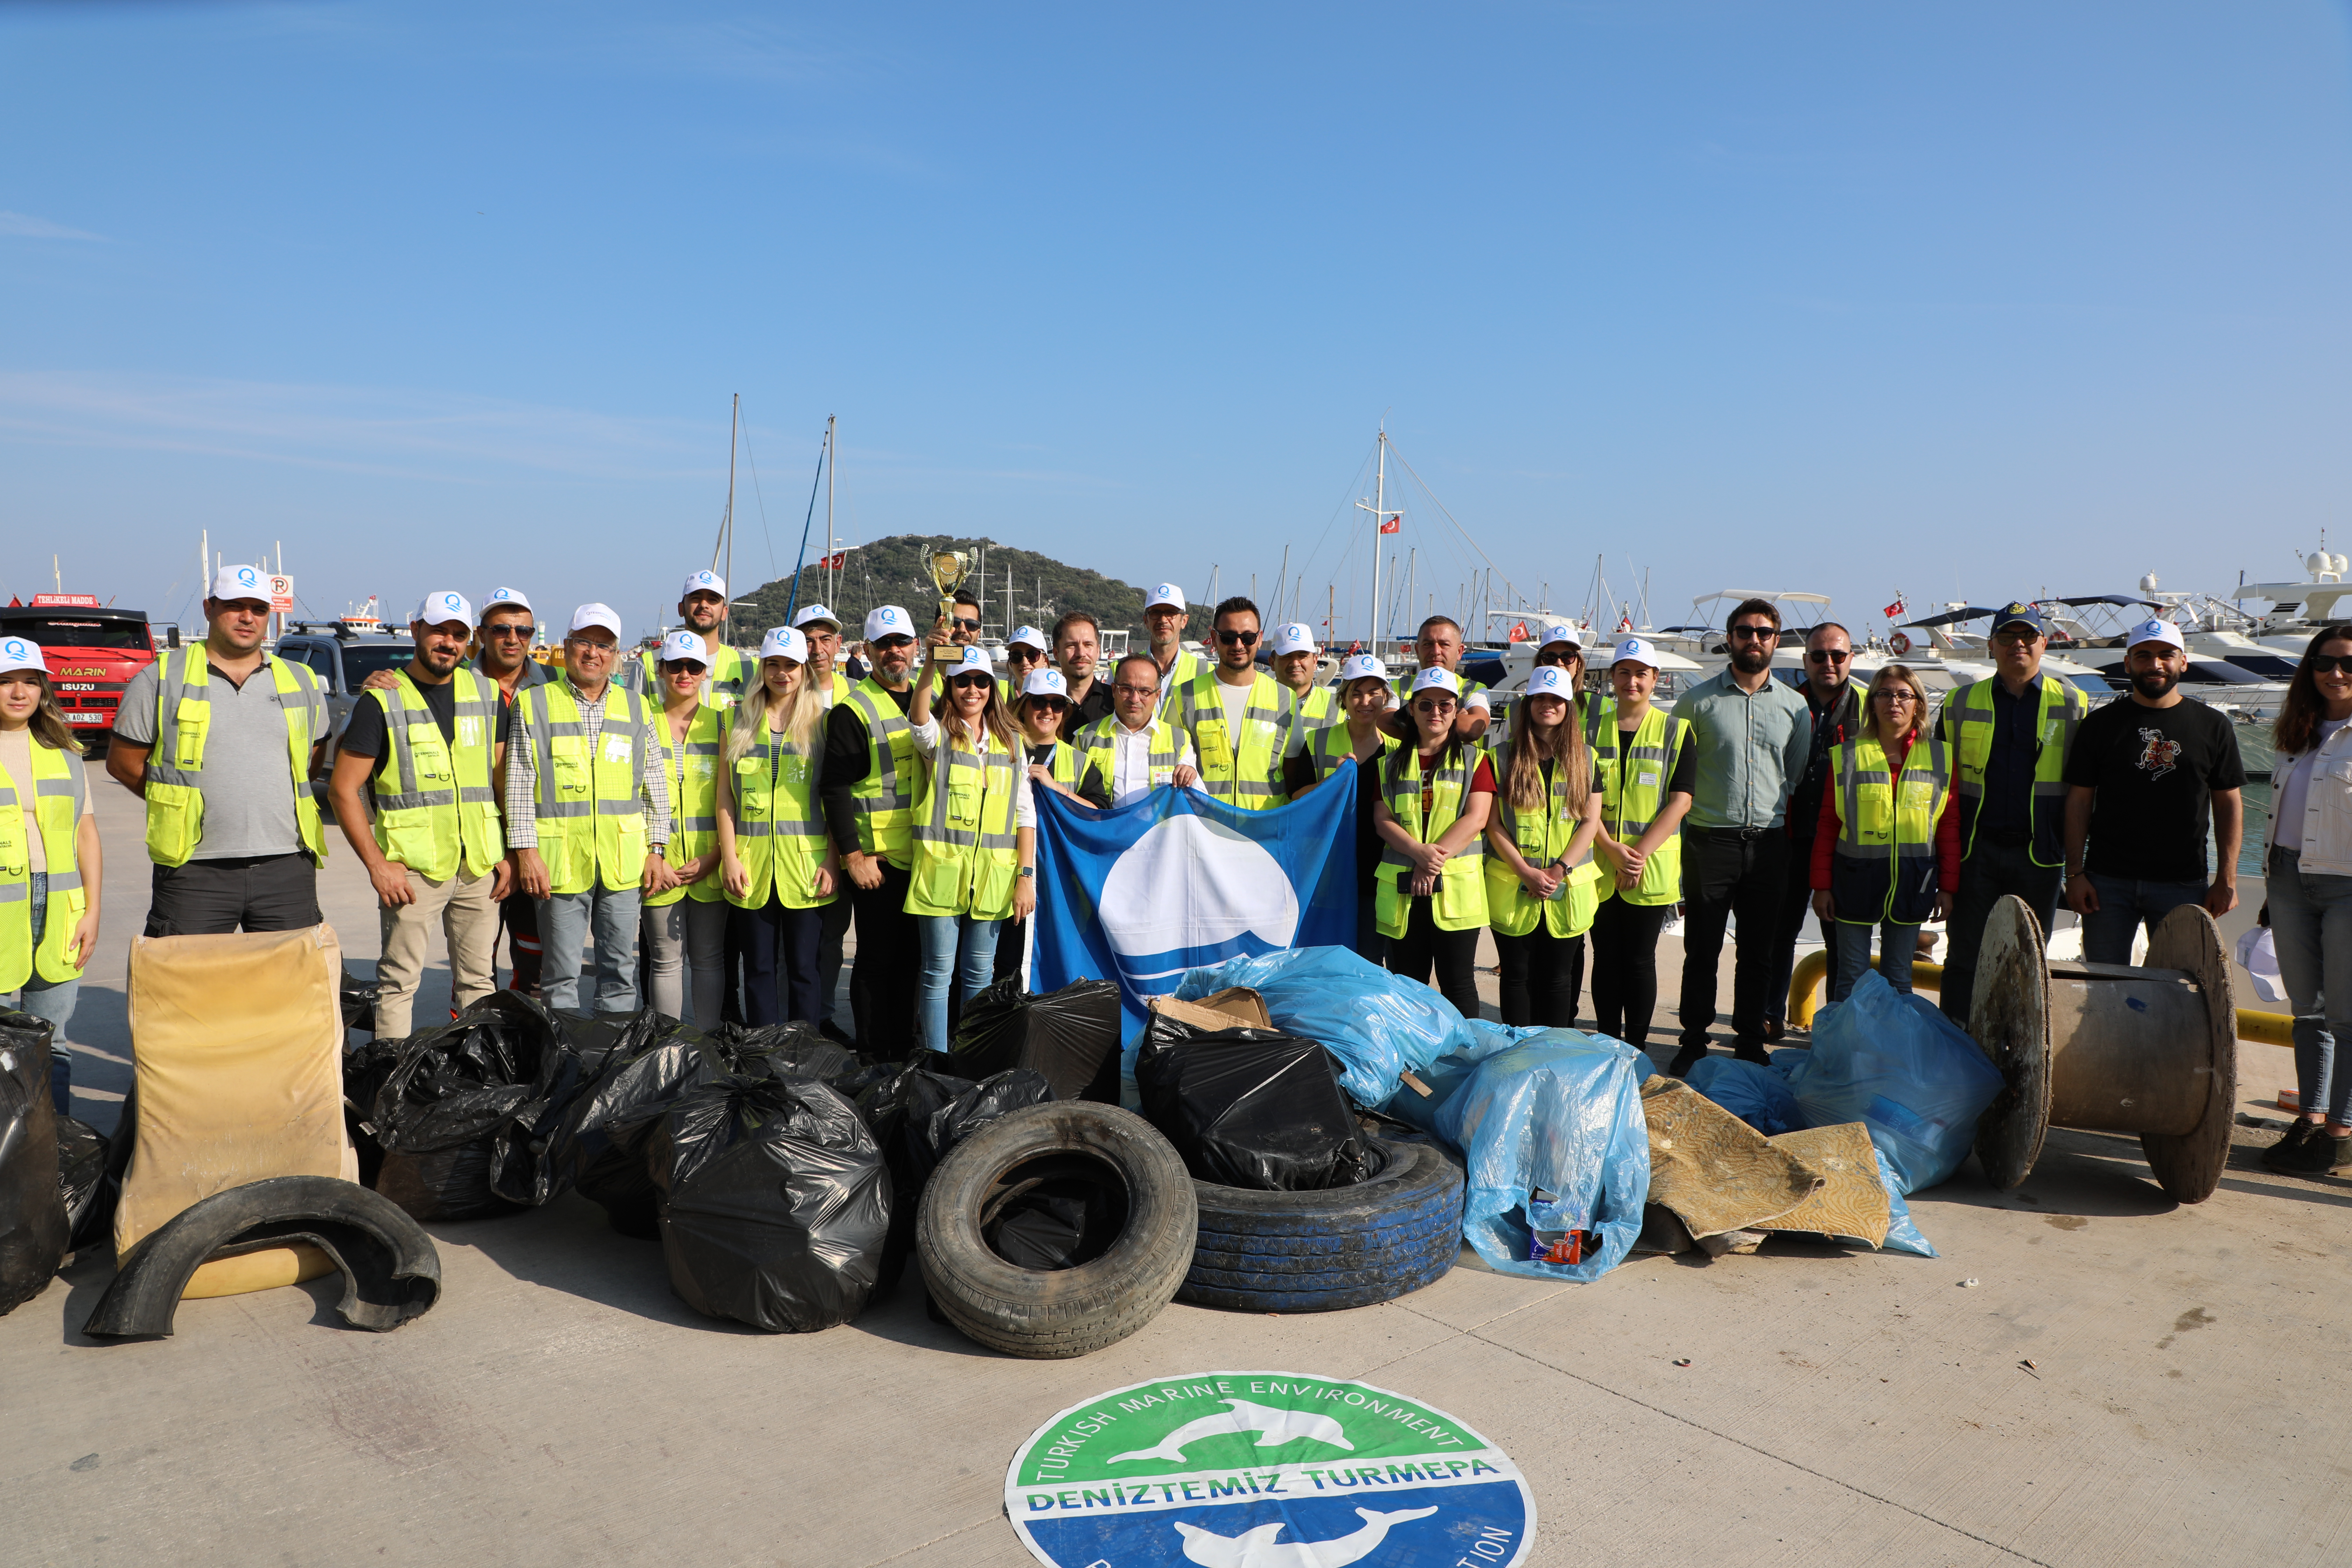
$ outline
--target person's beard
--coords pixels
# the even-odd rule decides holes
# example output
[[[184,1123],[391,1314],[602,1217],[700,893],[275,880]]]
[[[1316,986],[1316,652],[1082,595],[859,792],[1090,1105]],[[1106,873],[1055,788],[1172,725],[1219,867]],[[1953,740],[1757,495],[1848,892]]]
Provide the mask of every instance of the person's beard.
[[[2179,683],[2180,676],[2166,668],[2136,673],[2132,678],[2133,688],[2137,694],[2151,700],[2159,700],[2170,693]]]
[[[1750,642],[1734,649],[1730,657],[1733,666],[1743,674],[1754,674],[1769,667],[1772,652],[1771,645]]]

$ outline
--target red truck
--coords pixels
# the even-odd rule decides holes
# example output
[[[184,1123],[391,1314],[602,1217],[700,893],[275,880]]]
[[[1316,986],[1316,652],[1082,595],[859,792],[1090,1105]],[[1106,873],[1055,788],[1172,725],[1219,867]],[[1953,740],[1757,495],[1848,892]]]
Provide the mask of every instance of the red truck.
[[[51,681],[68,725],[87,748],[100,747],[114,723],[125,685],[157,658],[159,650],[145,612],[104,607],[94,595],[36,594],[28,605],[13,599],[0,609],[0,636],[22,636],[42,646]],[[168,634],[167,647],[180,646],[175,626]]]

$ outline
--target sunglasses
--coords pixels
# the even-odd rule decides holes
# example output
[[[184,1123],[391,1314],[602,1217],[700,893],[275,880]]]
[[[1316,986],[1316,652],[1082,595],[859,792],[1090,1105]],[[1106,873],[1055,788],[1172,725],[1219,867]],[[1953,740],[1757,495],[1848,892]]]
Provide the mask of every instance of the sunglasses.
[[[872,646],[877,652],[912,647],[914,640],[911,636],[896,635],[882,637],[875,640]]]
[[[527,640],[534,628],[529,626],[502,625],[482,628],[481,636],[486,639],[507,640]]]
[[[1574,651],[1557,653],[1539,653],[1534,661],[1538,665],[1546,665],[1565,668],[1578,661],[1581,656]]]
[[[1808,650],[1805,657],[1808,662],[1816,663],[1844,662],[1852,658],[1851,650],[1842,649],[1823,649],[1820,650]]]
[[[993,676],[979,672],[964,672],[953,676],[948,683],[952,687],[962,689],[984,688],[993,684]]]
[[[2352,674],[2352,656],[2332,656],[2321,654],[2313,654],[2305,660],[2305,665],[2317,675],[2331,674]]]
[[[1253,647],[1259,639],[1259,633],[1255,631],[1220,630],[1214,634],[1216,639],[1222,646]]]
[[[1068,703],[1065,699],[1031,697],[1025,700],[1033,708],[1050,714],[1062,712],[1067,710]]]
[[[950,621],[950,625],[960,629],[977,632],[981,626],[981,621],[975,618],[966,618],[959,617]]]
[[[1731,627],[1728,634],[1731,637],[1740,639],[1758,639],[1777,638],[1779,629],[1767,625],[1743,624]]]

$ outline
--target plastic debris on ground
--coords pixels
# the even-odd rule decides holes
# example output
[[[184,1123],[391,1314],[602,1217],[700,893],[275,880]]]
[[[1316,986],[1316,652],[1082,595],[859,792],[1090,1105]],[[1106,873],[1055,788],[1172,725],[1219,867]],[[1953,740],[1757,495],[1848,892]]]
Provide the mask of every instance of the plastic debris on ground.
[[[1425,1068],[1404,1074],[1398,1090],[1380,1110],[1383,1114],[1426,1131],[1433,1130],[1439,1109],[1474,1073],[1477,1065],[1491,1056],[1523,1041],[1542,1039],[1553,1031],[1542,1026],[1510,1026],[1482,1020],[1465,1020],[1466,1041],[1433,1060]],[[1644,1056],[1636,1064],[1637,1076],[1646,1079],[1654,1069]],[[1585,1037],[1580,1031],[1565,1031],[1570,1044]]]
[[[2000,1073],[1972,1040],[1923,997],[1897,993],[1875,970],[1865,973],[1846,999],[1815,1016],[1811,1051],[1792,1069],[1788,1082],[1810,1126],[1823,1126],[1855,1121],[1865,1121],[1906,1195],[1934,1186],[1951,1176],[1971,1150],[1979,1118],[2005,1086]]]
[[[67,1253],[71,1229],[58,1169],[58,1140],[50,1084],[50,1025],[21,1011],[0,1011],[0,1315],[43,1292]]]
[[[1055,1099],[1045,1076],[1029,1069],[1012,1069],[976,1082],[919,1067],[909,1067],[866,1090],[856,1103],[881,1147],[896,1193],[887,1244],[880,1258],[878,1283],[883,1289],[895,1286],[913,1253],[919,1199],[934,1170],[950,1150],[973,1131],[1010,1111]],[[1021,1210],[1045,1207],[1048,1194],[1041,1194]]]
[[[110,1141],[90,1125],[68,1115],[56,1118],[59,1187],[66,1205],[72,1247],[79,1247],[103,1232],[110,1221],[112,1204],[120,1184],[108,1180]]]
[[[373,1033],[376,1026],[375,1009],[382,989],[380,981],[360,978],[346,967],[341,969],[339,985],[339,1003],[344,1029]]]
[[[1709,1055],[1695,1065],[1684,1079],[1689,1087],[1767,1136],[1799,1131],[1810,1125],[1784,1074],[1773,1068],[1727,1056]]]
[[[975,1079],[1014,1068],[1038,1071],[1048,1080],[1054,1099],[1118,1103],[1121,1017],[1119,992],[1115,982],[1086,979],[1047,994],[1024,994],[1016,974],[990,985],[966,1004],[950,1048],[956,1074]]]
[[[1674,1212],[1693,1239],[1702,1243],[1713,1236],[1756,1229],[1798,1209],[1823,1189],[1826,1176],[1793,1151],[1775,1142],[1679,1080],[1656,1075],[1641,1086],[1650,1170],[1647,1201]]]
[[[1151,1012],[1134,1067],[1145,1117],[1168,1138],[1196,1178],[1224,1185],[1270,1191],[1311,1191],[1352,1184],[1364,1175],[1363,1140],[1339,1086],[1339,1068],[1330,1052],[1316,1041],[1282,1032],[1247,1028],[1205,1029],[1167,1012]]]
[[[1557,1028],[1487,1055],[1439,1110],[1434,1130],[1467,1155],[1465,1236],[1486,1263],[1498,1271],[1537,1278],[1591,1281],[1623,1261],[1639,1233],[1650,1176],[1649,1147],[1640,1095],[1640,1054],[1622,1041]],[[1538,1232],[1584,1234],[1575,1262],[1537,1260],[1529,1256]]]
[[[1342,1063],[1342,1086],[1359,1107],[1381,1110],[1399,1089],[1402,1073],[1423,1069],[1446,1052],[1471,1046],[1475,1038],[1463,1016],[1433,987],[1395,975],[1344,947],[1291,949],[1188,971],[1173,993],[1182,1000],[1198,1000],[1223,988],[1250,987],[1260,993],[1274,1027],[1325,1045]]]
[[[658,1226],[673,1288],[695,1310],[772,1332],[814,1332],[847,1321],[864,1308],[874,1289],[892,1207],[891,1183],[873,1134],[846,1098],[810,1078],[727,1076],[682,1095],[658,1115],[646,1152],[648,1169],[659,1194]]]

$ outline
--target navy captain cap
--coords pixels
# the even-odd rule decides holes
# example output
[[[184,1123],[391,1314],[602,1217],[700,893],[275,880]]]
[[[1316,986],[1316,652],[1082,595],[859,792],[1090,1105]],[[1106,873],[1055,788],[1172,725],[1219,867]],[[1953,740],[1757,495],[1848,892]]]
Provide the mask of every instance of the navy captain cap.
[[[1997,633],[2013,625],[2022,624],[2042,637],[2049,636],[2049,626],[2044,617],[2029,603],[2012,602],[1997,612],[1993,619],[1993,631]]]

